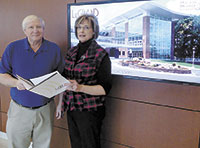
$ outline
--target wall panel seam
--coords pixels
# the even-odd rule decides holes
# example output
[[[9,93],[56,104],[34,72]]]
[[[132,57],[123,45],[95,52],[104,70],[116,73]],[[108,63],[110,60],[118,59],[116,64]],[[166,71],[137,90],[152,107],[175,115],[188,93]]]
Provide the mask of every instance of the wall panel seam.
[[[134,102],[143,104],[157,106],[169,108],[173,108],[174,109],[187,111],[200,113],[200,110],[197,110],[188,108],[180,107],[169,105],[161,104],[150,102],[144,101],[133,99],[129,100],[131,99],[124,98],[114,97],[108,97],[111,98],[118,100],[130,102]]]

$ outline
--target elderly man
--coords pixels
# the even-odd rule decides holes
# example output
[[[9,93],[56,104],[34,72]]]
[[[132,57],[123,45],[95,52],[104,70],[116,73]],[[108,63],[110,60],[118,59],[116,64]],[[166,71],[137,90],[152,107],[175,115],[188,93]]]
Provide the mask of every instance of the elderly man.
[[[47,98],[29,91],[25,89],[25,88],[21,82],[14,77],[17,75],[21,76],[24,78],[28,79],[41,76],[52,72],[57,70],[61,73],[63,71],[64,63],[60,48],[54,43],[44,39],[44,32],[45,24],[43,19],[34,15],[30,15],[25,17],[22,23],[22,27],[25,34],[26,38],[15,41],[9,44],[5,50],[2,57],[0,64],[0,83],[11,88],[10,94],[12,99],[11,100],[9,109],[8,114],[7,127],[6,127],[9,144],[9,148],[28,148],[32,139],[33,148],[49,148],[52,132],[53,122],[54,116],[55,106],[53,98]]]

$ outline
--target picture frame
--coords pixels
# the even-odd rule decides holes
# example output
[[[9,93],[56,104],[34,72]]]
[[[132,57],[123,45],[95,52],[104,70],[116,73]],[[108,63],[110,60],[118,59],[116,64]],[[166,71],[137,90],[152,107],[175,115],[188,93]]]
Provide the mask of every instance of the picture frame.
[[[177,55],[177,33],[176,26],[180,20],[183,20],[200,14],[194,14],[198,11],[192,12],[192,14],[186,13],[190,7],[195,7],[199,0],[194,0],[194,3],[187,3],[182,0],[182,3],[179,3],[180,10],[172,10],[168,8],[174,6],[176,1],[166,0],[154,0],[150,1],[146,0],[133,0],[129,1],[115,0],[110,1],[92,2],[86,2],[69,4],[67,5],[68,31],[69,29],[68,38],[68,44],[70,48],[78,44],[78,40],[75,36],[75,32],[74,25],[76,18],[83,14],[90,14],[94,15],[98,18],[100,30],[97,41],[109,54],[112,64],[112,74],[122,76],[126,78],[138,79],[163,82],[194,85],[200,85],[200,62],[199,58],[195,56],[194,49],[192,54],[184,58],[184,60]],[[200,46],[198,46],[196,50],[200,50]],[[194,47],[192,43],[190,47]]]

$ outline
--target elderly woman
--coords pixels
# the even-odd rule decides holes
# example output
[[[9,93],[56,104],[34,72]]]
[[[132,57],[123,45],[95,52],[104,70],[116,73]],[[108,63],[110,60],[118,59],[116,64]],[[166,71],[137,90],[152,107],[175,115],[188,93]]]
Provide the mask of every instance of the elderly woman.
[[[82,15],[76,20],[75,25],[75,34],[79,41],[78,45],[68,50],[65,59],[65,67],[63,75],[72,82],[67,86],[67,90],[62,94],[60,94],[60,98],[59,103],[57,107],[57,111],[56,115],[59,120],[63,111],[67,110],[67,115],[69,131],[71,142],[72,148],[100,148],[100,133],[101,129],[102,121],[105,115],[104,100],[105,102],[105,95],[107,95],[111,88],[111,64],[108,53],[94,40],[98,37],[99,31],[99,27],[98,22],[96,17],[92,15]]]

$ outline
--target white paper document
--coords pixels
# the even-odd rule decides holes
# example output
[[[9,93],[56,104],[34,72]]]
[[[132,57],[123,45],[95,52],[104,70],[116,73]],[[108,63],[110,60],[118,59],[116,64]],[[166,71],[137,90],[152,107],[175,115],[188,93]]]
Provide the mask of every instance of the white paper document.
[[[65,83],[70,83],[67,79],[62,76],[58,71],[56,71],[51,73],[40,77],[35,78],[28,80],[25,79],[17,75],[17,77],[23,84],[26,89],[37,94],[50,98],[66,90],[67,86],[65,86]]]

